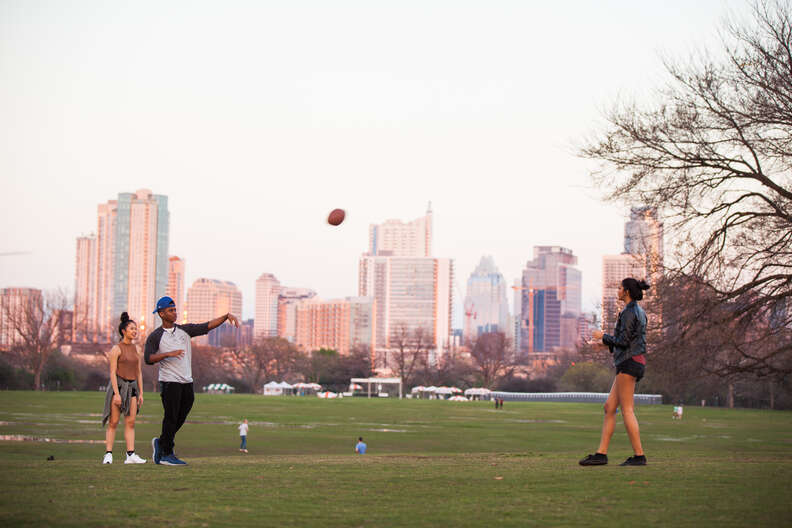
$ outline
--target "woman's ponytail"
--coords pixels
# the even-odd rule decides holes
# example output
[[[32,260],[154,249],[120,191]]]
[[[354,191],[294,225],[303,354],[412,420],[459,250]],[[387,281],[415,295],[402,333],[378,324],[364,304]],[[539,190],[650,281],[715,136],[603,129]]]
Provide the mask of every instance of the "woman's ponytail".
[[[638,280],[634,278],[625,278],[621,283],[624,288],[629,292],[631,299],[635,301],[639,301],[643,299],[643,291],[649,290],[651,286],[644,280]]]

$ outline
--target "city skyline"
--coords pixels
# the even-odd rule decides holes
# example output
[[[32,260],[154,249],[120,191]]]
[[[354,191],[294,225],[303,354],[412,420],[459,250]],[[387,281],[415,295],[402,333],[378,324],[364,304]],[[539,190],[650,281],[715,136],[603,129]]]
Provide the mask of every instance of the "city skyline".
[[[0,4],[0,108],[3,145],[0,168],[8,198],[2,213],[8,228],[0,234],[0,253],[31,252],[0,258],[0,287],[74,288],[74,238],[95,224],[94,207],[122,189],[150,188],[170,198],[172,254],[187,259],[186,284],[200,277],[219,277],[238,284],[243,293],[243,318],[254,317],[255,279],[266,269],[286,284],[310,288],[325,298],[342,298],[355,292],[360,241],[367,239],[369,224],[418,216],[433,202],[433,254],[453,257],[459,277],[464,277],[485,253],[494,256],[507,282],[517,278],[534,245],[559,245],[574,250],[584,277],[583,306],[589,310],[601,302],[602,255],[620,252],[625,206],[605,203],[587,175],[596,167],[576,157],[574,143],[598,126],[605,103],[620,94],[638,99],[662,68],[662,54],[677,55],[716,38],[716,23],[732,5],[737,14],[746,12],[741,3],[713,0],[654,4],[615,3],[606,7],[579,2],[569,7],[525,3],[418,6],[344,3],[300,9],[277,3],[212,9],[200,1],[191,6],[189,19],[177,24],[152,23],[150,8],[130,4],[119,18],[112,7],[88,3],[64,11],[53,2]],[[347,210],[347,220],[336,229],[323,221],[336,206]],[[164,20],[179,13],[173,6],[162,6]],[[436,27],[444,27],[444,40],[436,39]]]
[[[448,289],[450,322],[449,327],[463,329],[465,338],[471,337],[468,318],[481,311],[482,318],[492,319],[476,333],[498,329],[514,337],[516,348],[520,348],[521,335],[512,325],[519,322],[519,315],[526,302],[520,290],[526,289],[525,270],[522,279],[516,279],[512,288],[515,292],[513,307],[517,321],[511,315],[506,294],[507,282],[497,269],[491,256],[484,255],[468,279],[466,293],[460,310],[461,289],[456,285],[458,296],[453,295],[454,284]],[[618,274],[654,278],[645,269],[659,270],[664,258],[662,225],[655,210],[639,206],[630,208],[630,219],[624,225],[624,252],[618,256],[603,255],[602,319],[606,326],[610,324],[615,306],[614,282]],[[369,226],[369,249],[360,259],[359,293],[364,290],[364,263],[385,262],[391,257],[431,257],[432,235],[432,212],[430,203],[426,215],[411,221],[392,219]],[[311,289],[282,286],[274,274],[264,272],[256,281],[257,324],[254,333],[257,337],[280,336],[294,342],[296,335],[296,307],[303,301],[318,295]],[[103,243],[92,235],[77,237],[77,250],[74,299],[75,321],[91,320],[100,310],[89,302],[97,297],[96,291],[102,274],[96,271],[100,258],[98,249]],[[168,259],[168,279],[165,292],[177,300],[182,322],[196,322],[196,313],[184,292],[185,259],[171,255]],[[571,261],[561,264],[564,277],[552,279],[567,281],[567,274],[572,273],[573,289],[562,286],[563,294],[557,298],[561,311],[577,317],[583,312],[581,301],[582,283],[579,270],[565,265],[578,262],[575,255]],[[111,245],[116,246],[115,233],[117,229],[117,200],[99,205],[99,228],[108,230]],[[499,295],[505,303],[494,316],[488,313],[491,306],[474,308],[470,287],[480,290],[475,295]],[[556,246],[534,246],[534,260],[547,258],[541,253],[554,252],[571,253],[568,249]],[[132,203],[133,199],[151,199],[151,190],[140,190],[135,193],[118,193],[122,200]],[[129,239],[152,239],[145,228],[148,222],[138,222],[138,232],[128,229]],[[197,278],[190,289],[200,284],[224,283],[236,288],[234,283],[220,279]],[[543,284],[549,281],[542,265],[532,273]],[[233,311],[242,313],[241,290],[239,302],[233,303]],[[158,200],[167,205],[167,196],[158,196],[153,209],[159,209]],[[110,269],[105,282],[119,282]],[[492,283],[486,292],[474,281]],[[453,258],[447,273],[453,280]],[[380,344],[388,341],[381,331]],[[109,257],[115,262],[118,257],[112,251]],[[635,262],[635,255],[642,255],[642,262]],[[202,313],[201,317],[208,319],[216,316]],[[501,277],[497,286],[493,281],[495,276]],[[529,260],[528,267],[538,265]],[[569,347],[570,339],[562,340]],[[573,310],[566,308],[571,301]],[[553,263],[553,274],[558,265]],[[634,252],[627,258],[630,249]]]

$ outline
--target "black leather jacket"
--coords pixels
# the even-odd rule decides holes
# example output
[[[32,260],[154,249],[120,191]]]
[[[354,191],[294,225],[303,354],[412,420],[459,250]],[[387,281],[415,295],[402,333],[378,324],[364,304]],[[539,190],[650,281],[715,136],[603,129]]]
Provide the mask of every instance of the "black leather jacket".
[[[647,317],[645,311],[634,301],[630,301],[620,313],[613,335],[604,334],[602,340],[603,344],[608,346],[613,356],[614,365],[617,366],[631,357],[646,353],[646,337]]]

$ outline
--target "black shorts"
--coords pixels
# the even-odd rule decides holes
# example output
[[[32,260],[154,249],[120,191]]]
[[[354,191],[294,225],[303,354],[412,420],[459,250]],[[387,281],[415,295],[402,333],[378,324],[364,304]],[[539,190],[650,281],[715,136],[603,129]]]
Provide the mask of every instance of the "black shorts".
[[[645,365],[638,362],[631,358],[630,358],[620,363],[616,368],[617,374],[624,373],[632,376],[636,378],[636,383],[640,381],[644,375],[645,371]]]

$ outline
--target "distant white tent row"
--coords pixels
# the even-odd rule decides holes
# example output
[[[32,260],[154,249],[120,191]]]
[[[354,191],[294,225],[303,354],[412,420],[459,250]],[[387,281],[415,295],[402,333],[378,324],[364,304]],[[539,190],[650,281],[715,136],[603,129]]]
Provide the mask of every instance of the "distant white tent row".
[[[301,382],[296,384],[293,387],[296,389],[305,389],[318,391],[322,389],[321,385],[320,385],[316,383],[305,383]]]
[[[285,394],[291,394],[293,390],[293,386],[286,382],[278,382],[272,381],[264,385],[264,395],[269,396],[279,396]]]
[[[316,392],[322,389],[321,385],[314,383],[304,383],[302,382],[292,385],[284,381],[280,382],[272,381],[267,383],[263,387],[263,394],[266,396],[276,396],[296,394],[297,395],[304,395]]]
[[[211,384],[203,387],[203,392],[214,393],[223,393],[227,394],[235,391],[234,387],[224,383],[220,384]]]
[[[414,397],[427,397],[430,399],[439,398],[443,399],[448,396],[462,393],[462,390],[456,387],[447,387],[443,386],[439,387],[432,386],[426,387],[422,386],[412,387],[411,392]]]

